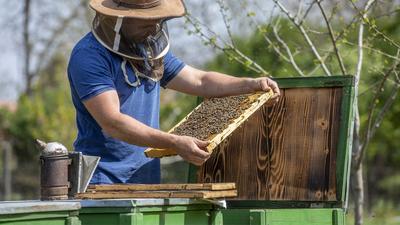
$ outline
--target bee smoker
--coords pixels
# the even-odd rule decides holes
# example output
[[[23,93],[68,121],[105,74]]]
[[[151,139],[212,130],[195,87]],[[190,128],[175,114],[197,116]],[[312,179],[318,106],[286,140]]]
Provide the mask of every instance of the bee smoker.
[[[40,158],[41,170],[41,200],[65,200],[69,198],[73,198],[75,194],[85,192],[88,185],[101,157],[90,156],[86,156],[79,152],[68,152],[67,148],[61,144],[56,142],[46,143],[37,139],[38,143],[42,149]]]

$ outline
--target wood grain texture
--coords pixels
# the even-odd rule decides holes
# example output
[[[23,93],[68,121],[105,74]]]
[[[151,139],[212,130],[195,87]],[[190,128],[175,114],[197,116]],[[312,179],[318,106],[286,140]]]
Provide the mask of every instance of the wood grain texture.
[[[237,196],[237,190],[219,190],[217,191],[102,191],[98,192],[96,191],[92,191],[84,193],[78,193],[75,197],[75,199],[114,199],[137,198],[204,198],[202,199],[219,198],[233,197]]]
[[[103,191],[139,191],[168,190],[223,190],[228,190],[235,189],[235,183],[207,183],[205,184],[118,184],[90,185],[88,188],[88,192],[93,191],[98,191],[96,192]]]
[[[339,129],[342,88],[295,88],[282,90],[282,95],[279,102],[272,107],[264,106],[255,113],[229,137],[217,147],[212,156],[198,171],[198,183],[217,182],[235,182],[238,192],[237,199],[262,200],[336,201],[337,197],[336,176],[336,155]]]

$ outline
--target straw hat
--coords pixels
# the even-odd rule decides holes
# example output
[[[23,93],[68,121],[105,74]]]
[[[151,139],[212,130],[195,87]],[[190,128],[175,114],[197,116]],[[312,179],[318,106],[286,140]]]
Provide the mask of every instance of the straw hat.
[[[156,19],[169,18],[180,17],[185,14],[185,7],[182,0],[91,0],[89,4],[91,8],[92,8],[97,12],[107,16],[119,17],[123,17],[145,19]]]

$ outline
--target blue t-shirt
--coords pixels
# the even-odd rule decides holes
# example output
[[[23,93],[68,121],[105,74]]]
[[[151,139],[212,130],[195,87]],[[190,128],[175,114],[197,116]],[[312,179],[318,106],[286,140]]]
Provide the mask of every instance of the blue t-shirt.
[[[164,60],[164,75],[160,83],[141,78],[141,86],[133,87],[126,83],[121,67],[123,59],[105,48],[97,41],[93,34],[89,33],[77,43],[72,52],[68,68],[68,75],[73,103],[76,109],[76,117],[78,133],[74,146],[75,150],[87,155],[99,156],[102,157],[90,183],[95,184],[120,183],[160,183],[160,160],[147,158],[143,155],[146,148],[129,144],[111,137],[106,134],[87,110],[82,102],[108,90],[116,90],[119,96],[121,112],[153,128],[159,129],[159,105],[160,85],[164,86],[179,73],[185,64],[175,57],[172,53],[168,52]],[[128,62],[126,68],[128,78],[132,83],[136,81],[136,75]]]

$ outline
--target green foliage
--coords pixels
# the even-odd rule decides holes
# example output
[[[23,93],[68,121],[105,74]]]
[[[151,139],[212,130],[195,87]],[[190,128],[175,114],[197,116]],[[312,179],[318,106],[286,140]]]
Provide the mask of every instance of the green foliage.
[[[389,195],[395,197],[400,198],[400,173],[398,173],[386,177],[379,182],[379,184],[378,184],[381,189],[386,191]]]
[[[393,200],[394,191],[399,189],[398,177],[392,176],[391,171],[400,170],[400,98],[398,97],[380,125],[375,136],[371,141],[366,155],[368,175],[368,189],[374,199],[385,198]],[[379,52],[365,49],[364,53],[363,67],[359,89],[359,103],[361,118],[361,135],[365,132],[366,123],[368,118],[368,113],[375,93],[380,92],[377,104],[377,109],[381,109],[393,86],[393,76],[389,77],[389,81],[381,92],[377,89],[384,72],[393,64],[393,59],[387,57]],[[276,77],[298,76],[290,63],[283,60],[265,40],[263,35],[267,35],[284,54],[285,52],[274,36],[268,24],[258,29],[248,38],[236,38],[235,42],[238,49]],[[291,29],[288,21],[281,21],[279,33],[291,50],[295,49],[294,56],[296,62],[305,74],[309,74],[319,63],[312,54],[300,33]],[[208,63],[208,69],[241,76],[259,76],[252,73],[243,65],[235,61],[228,55],[221,53]],[[346,40],[338,46],[349,74],[354,74],[358,58],[356,45],[348,45]],[[380,21],[374,19],[373,23],[390,36],[400,39],[399,17],[391,21],[386,20]],[[365,45],[389,54],[396,55],[395,49],[389,44],[373,38],[372,31],[367,31]],[[327,35],[314,35],[310,32],[313,42],[317,45],[322,57],[327,53],[321,50],[331,48],[331,41]],[[334,53],[326,58],[325,63],[334,75],[342,75]],[[357,43],[358,26],[351,26],[346,30],[344,38],[350,42]],[[319,67],[312,75],[325,75]],[[313,29],[322,30],[322,28],[313,26]],[[400,198],[397,191],[395,197]]]
[[[18,169],[13,172],[13,182],[14,192],[23,194],[24,198],[37,198],[39,185],[39,150],[35,145],[35,139],[40,139],[47,142],[56,141],[64,144],[70,150],[72,150],[72,143],[76,134],[74,109],[72,105],[67,79],[65,74],[66,68],[62,56],[55,58],[49,68],[41,74],[41,78],[34,90],[31,96],[23,95],[19,98],[17,111],[12,113],[2,110],[0,114],[1,128],[6,134],[12,145],[18,166]]]
[[[160,120],[160,126],[162,130],[167,131],[171,128],[192,110],[196,107],[197,97],[175,92],[167,91],[163,91],[161,95]]]
[[[236,37],[234,41],[235,43],[235,47],[275,77],[279,77],[298,76],[298,74],[292,65],[281,57],[275,52],[274,48],[279,49],[279,51],[286,55],[286,49],[284,45],[282,45],[274,34],[271,25],[267,24],[257,28],[249,38]],[[280,38],[284,39],[285,43],[292,51],[293,57],[297,64],[301,65],[304,73],[311,72],[315,67],[314,75],[324,75],[323,71],[320,67],[316,68],[320,63],[314,57],[301,34],[293,29],[289,21],[281,19],[280,24],[280,28],[277,32]],[[219,54],[207,64],[207,69],[219,71],[240,76],[252,77],[259,76],[259,74],[255,74],[247,68],[251,62],[246,61],[244,66],[236,61],[231,57],[224,54]],[[326,42],[326,37],[319,35],[311,35],[312,38],[315,43],[322,43]],[[330,64],[331,69],[337,73],[335,74],[341,74],[338,65]],[[331,61],[332,56],[326,58],[327,64]],[[355,54],[350,56],[354,58],[349,61],[356,61]],[[265,38],[267,38],[273,42],[269,45]],[[326,43],[327,47],[330,43]]]
[[[399,211],[398,206],[395,206],[392,204],[382,200],[379,200],[372,208],[372,209],[365,213],[364,218],[364,225],[398,225],[400,222]],[[353,225],[354,223],[354,214],[350,210],[346,217],[346,224],[349,225]]]

